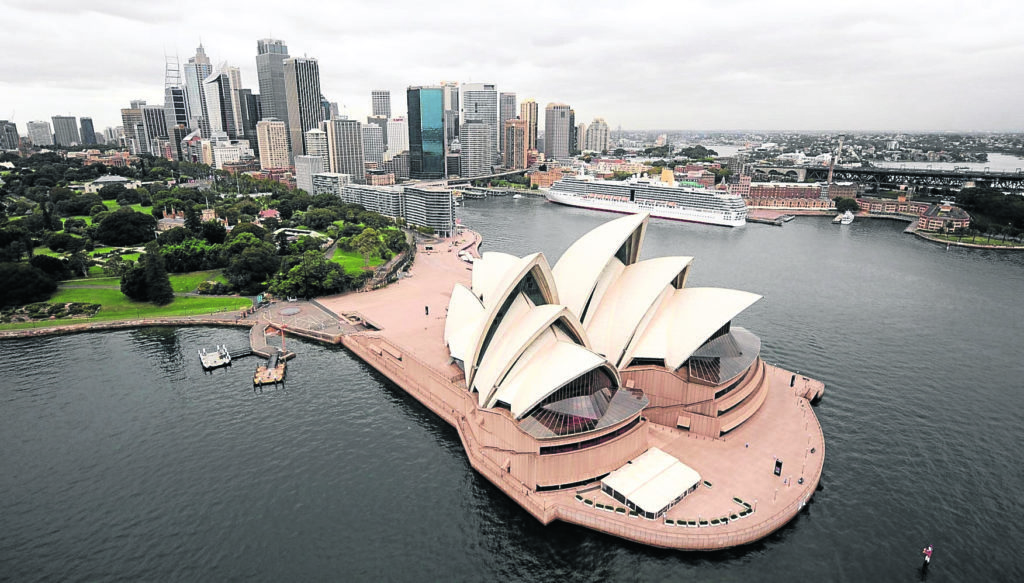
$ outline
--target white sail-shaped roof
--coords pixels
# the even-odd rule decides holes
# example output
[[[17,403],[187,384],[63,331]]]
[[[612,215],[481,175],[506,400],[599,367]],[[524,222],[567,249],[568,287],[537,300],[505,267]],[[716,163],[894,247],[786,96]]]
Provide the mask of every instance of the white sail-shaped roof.
[[[522,359],[498,389],[495,399],[508,403],[514,416],[519,419],[549,395],[572,380],[608,363],[604,358],[579,345],[556,341],[544,350],[538,350],[528,359]]]
[[[535,340],[557,322],[561,322],[583,346],[587,346],[586,333],[564,306],[551,304],[531,308],[524,316],[504,319],[510,324],[507,331],[499,330],[492,342],[474,378],[474,385],[479,394],[480,406],[493,407],[493,397],[497,386],[519,358]]]
[[[499,314],[506,302],[517,290],[524,278],[532,277],[538,287],[538,292],[546,304],[558,304],[558,297],[553,278],[545,256],[541,253],[534,253],[508,265],[497,286],[488,288],[496,291],[486,291],[483,301],[486,311],[478,336],[472,350],[466,353],[465,372],[468,387],[472,387],[477,369],[486,349],[486,344],[489,334],[493,339],[492,328],[502,325],[508,314]],[[488,285],[493,276],[488,275]],[[515,318],[510,318],[510,322],[515,322]]]
[[[472,272],[472,291],[478,298],[482,298],[489,306],[494,294],[500,293],[499,287],[506,278],[507,273],[512,270],[514,266],[522,262],[522,259],[509,254],[494,252],[488,252],[483,254],[481,258],[474,261]]]
[[[444,333],[444,339],[452,355],[460,360],[464,358],[466,347],[458,341],[465,338],[467,329],[475,329],[479,327],[479,323],[485,311],[484,306],[471,290],[461,284],[456,284],[452,292],[447,311]],[[453,344],[453,338],[457,340]]]
[[[579,239],[566,250],[552,270],[562,303],[579,318],[583,316],[582,311],[596,284],[600,275],[608,263],[626,242],[632,242],[627,263],[633,263],[637,259],[649,216],[647,213],[639,213],[611,221],[594,229]]]
[[[658,308],[658,302],[665,292],[692,261],[692,257],[663,257],[643,261],[626,267],[604,295],[594,312],[593,317],[588,319],[586,328],[594,350],[604,355],[614,364],[618,365],[632,338],[643,330],[638,330],[648,312]]]
[[[634,358],[664,359],[666,367],[673,370],[679,368],[709,337],[763,296],[739,290],[716,288],[685,288],[676,291],[665,300],[649,326],[642,333],[639,340],[623,361],[624,365]]]

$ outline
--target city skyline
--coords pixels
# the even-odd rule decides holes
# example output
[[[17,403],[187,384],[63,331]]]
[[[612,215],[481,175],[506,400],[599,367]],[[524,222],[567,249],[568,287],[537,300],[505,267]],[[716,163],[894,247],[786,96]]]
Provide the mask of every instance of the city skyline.
[[[320,6],[314,11],[289,4],[289,15],[318,13],[318,18],[264,18],[266,10],[239,11],[206,3],[134,4],[50,2],[40,6],[17,0],[3,0],[9,43],[34,48],[0,65],[0,114],[15,121],[23,134],[26,122],[61,115],[92,118],[97,128],[118,125],[120,107],[132,100],[162,103],[165,53],[185,62],[201,41],[214,62],[240,67],[243,87],[257,91],[256,44],[260,38],[284,39],[291,54],[320,60],[323,94],[354,120],[370,114],[370,90],[385,89],[398,96],[410,85],[434,85],[443,80],[494,83],[498,91],[513,91],[522,99],[572,104],[580,120],[603,116],[611,126],[632,129],[897,130],[1011,131],[1024,129],[1024,115],[1017,106],[1024,82],[1012,72],[1024,65],[1024,48],[1014,28],[1024,15],[1024,7],[1004,1],[964,11],[953,2],[918,6],[876,2],[828,7],[802,2],[672,7],[661,4],[630,5],[639,26],[624,26],[621,5],[595,4],[582,11],[569,6],[497,6],[489,25],[480,25],[459,12],[421,4]],[[343,13],[345,20],[373,22],[376,15],[388,14],[417,25],[338,31],[330,25]],[[89,39],[89,69],[70,56],[79,53],[82,41],[53,30],[121,30],[120,34]],[[519,22],[523,13],[536,15],[516,31],[521,43],[493,43],[504,22]],[[186,25],[185,16],[198,10],[206,16]],[[374,59],[359,57],[366,46],[373,46]],[[393,35],[387,43],[378,42],[382,34]],[[393,116],[403,113],[400,99]]]

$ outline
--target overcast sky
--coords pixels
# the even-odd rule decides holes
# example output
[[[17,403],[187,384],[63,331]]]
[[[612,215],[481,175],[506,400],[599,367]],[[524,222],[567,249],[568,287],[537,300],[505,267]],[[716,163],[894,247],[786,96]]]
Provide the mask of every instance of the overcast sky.
[[[1024,2],[1009,0],[965,2],[929,1],[792,2],[786,0],[738,2],[641,1],[589,2],[562,0],[508,2],[424,0],[226,2],[143,0],[0,0],[0,20],[6,57],[0,61],[0,119],[12,118],[24,135],[25,122],[61,114],[92,117],[97,130],[121,123],[119,110],[132,99],[163,103],[164,54],[177,54],[184,64],[201,40],[214,64],[224,61],[241,68],[244,86],[259,91],[255,68],[256,40],[267,37],[284,39],[292,55],[319,58],[322,92],[357,118],[368,114],[371,88],[391,89],[393,114],[405,113],[405,87],[448,80],[496,83],[498,89],[545,104],[556,100],[573,105],[579,122],[603,116],[613,129],[734,129],[1024,130]]]

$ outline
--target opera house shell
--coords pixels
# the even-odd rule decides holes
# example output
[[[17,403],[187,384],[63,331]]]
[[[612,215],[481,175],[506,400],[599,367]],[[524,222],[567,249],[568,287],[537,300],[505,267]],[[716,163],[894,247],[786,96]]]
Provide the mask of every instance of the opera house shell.
[[[541,253],[520,257],[488,251],[473,263],[471,286],[455,284],[448,307],[443,336],[453,362],[464,372],[465,386],[480,407],[475,437],[503,469],[536,492],[576,488],[601,481],[602,490],[642,517],[658,518],[696,486],[701,476],[678,459],[680,467],[668,472],[675,461],[650,446],[651,423],[715,440],[735,430],[756,413],[768,391],[758,337],[731,322],[761,296],[729,289],[686,287],[693,257],[681,256],[639,260],[649,216],[640,213],[604,223],[574,242],[552,268]]]

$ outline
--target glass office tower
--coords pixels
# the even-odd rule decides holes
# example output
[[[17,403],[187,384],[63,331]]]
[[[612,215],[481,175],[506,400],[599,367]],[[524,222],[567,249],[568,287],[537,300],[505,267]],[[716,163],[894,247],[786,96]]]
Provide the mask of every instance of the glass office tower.
[[[445,173],[444,115],[443,98],[443,89],[437,85],[432,87],[409,87],[407,93],[409,133],[410,172],[411,178],[443,178]]]

